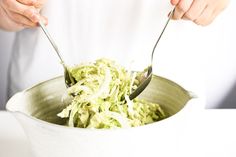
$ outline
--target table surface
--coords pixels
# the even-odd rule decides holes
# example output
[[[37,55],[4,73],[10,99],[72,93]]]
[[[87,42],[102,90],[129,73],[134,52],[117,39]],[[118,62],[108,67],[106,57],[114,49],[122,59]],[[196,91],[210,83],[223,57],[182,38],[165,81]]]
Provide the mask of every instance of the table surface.
[[[15,157],[19,156],[24,157],[30,157],[30,148],[28,144],[28,142],[23,130],[18,122],[14,117],[13,115],[7,112],[1,111],[0,112],[0,157]]]
[[[236,151],[235,147],[236,141],[236,122],[235,124],[236,116],[236,110],[210,110],[202,109],[200,112],[199,109],[197,114],[193,114],[191,113],[193,121],[194,125],[190,125],[190,130],[188,130],[189,134],[187,133],[184,137],[187,142],[188,143],[182,147],[186,147],[185,151],[186,150],[190,152],[197,152],[202,155],[207,157],[211,156],[218,157],[224,157],[222,156],[231,157],[236,157]],[[2,111],[0,114],[0,157],[20,157],[18,156],[26,157],[30,157],[30,148],[25,134],[19,123],[16,120],[10,113]],[[191,136],[191,140],[187,138]],[[197,123],[202,125],[195,125]],[[192,136],[194,132],[195,137]]]

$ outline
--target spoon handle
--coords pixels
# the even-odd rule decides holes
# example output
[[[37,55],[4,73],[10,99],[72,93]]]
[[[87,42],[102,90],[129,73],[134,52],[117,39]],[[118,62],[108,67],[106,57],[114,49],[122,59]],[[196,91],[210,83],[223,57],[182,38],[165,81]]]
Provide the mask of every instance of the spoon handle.
[[[39,24],[39,25],[47,37],[51,44],[55,50],[57,54],[57,55],[59,58],[62,64],[64,65],[64,62],[61,56],[58,48],[55,42],[49,33],[46,27],[42,21],[40,19]]]
[[[164,33],[164,32],[166,29],[168,24],[174,13],[175,9],[176,8],[172,9],[172,10],[169,15],[168,20],[167,20],[163,29],[156,42],[153,48],[151,58],[151,65],[152,65],[154,53],[157,45],[159,42],[161,38]]]

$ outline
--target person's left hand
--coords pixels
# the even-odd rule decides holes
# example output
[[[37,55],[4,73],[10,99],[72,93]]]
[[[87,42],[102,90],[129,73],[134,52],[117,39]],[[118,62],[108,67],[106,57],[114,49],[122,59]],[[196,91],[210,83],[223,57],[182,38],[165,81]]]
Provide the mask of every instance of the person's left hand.
[[[210,24],[217,16],[221,11],[225,9],[229,2],[229,0],[171,0],[171,4],[175,6],[176,6],[176,8],[172,18],[175,20],[177,20],[181,19],[193,21],[195,23],[199,25],[205,26]]]
[[[46,17],[42,16],[39,12],[40,10],[43,6],[46,1],[47,0],[0,0],[0,29],[2,29],[8,31],[19,31],[25,28],[33,28],[38,26],[38,23],[40,19],[45,24],[49,23]]]

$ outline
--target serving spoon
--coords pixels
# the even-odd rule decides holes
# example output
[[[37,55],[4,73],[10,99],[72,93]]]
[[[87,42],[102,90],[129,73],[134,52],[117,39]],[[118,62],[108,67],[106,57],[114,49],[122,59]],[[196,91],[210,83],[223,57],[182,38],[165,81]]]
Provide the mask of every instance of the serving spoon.
[[[153,58],[156,47],[165,31],[169,22],[172,17],[175,10],[175,7],[169,14],[168,20],[167,21],[164,27],[155,44],[152,51],[151,58],[151,64],[140,73],[140,76],[142,76],[138,79],[140,83],[139,83],[138,87],[134,90],[133,90],[129,96],[130,101],[131,100],[135,98],[147,87],[150,82],[152,78],[153,64]]]
[[[65,83],[67,88],[70,87],[76,83],[76,81],[74,77],[72,76],[67,67],[64,61],[61,56],[60,52],[55,42],[48,31],[44,23],[41,20],[37,23],[39,23],[39,25],[50,42],[54,49],[60,61],[63,66],[64,70],[64,77]]]

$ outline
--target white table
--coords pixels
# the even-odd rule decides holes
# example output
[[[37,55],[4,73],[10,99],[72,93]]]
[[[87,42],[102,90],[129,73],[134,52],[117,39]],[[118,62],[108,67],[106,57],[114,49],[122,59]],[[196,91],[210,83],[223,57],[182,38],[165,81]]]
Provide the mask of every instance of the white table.
[[[236,110],[211,110],[199,109],[194,113],[189,113],[189,115],[193,115],[185,133],[182,135],[185,142],[182,146],[177,146],[184,148],[185,152],[182,154],[194,154],[190,156],[203,156],[208,157],[212,156],[217,157],[236,157],[236,148],[235,150],[236,142]],[[30,152],[30,148],[26,137],[22,129],[19,124],[11,114],[6,112],[0,112],[0,157],[31,157]]]
[[[30,148],[26,137],[23,130],[18,122],[10,113],[6,112],[0,111],[0,157],[30,157]]]

